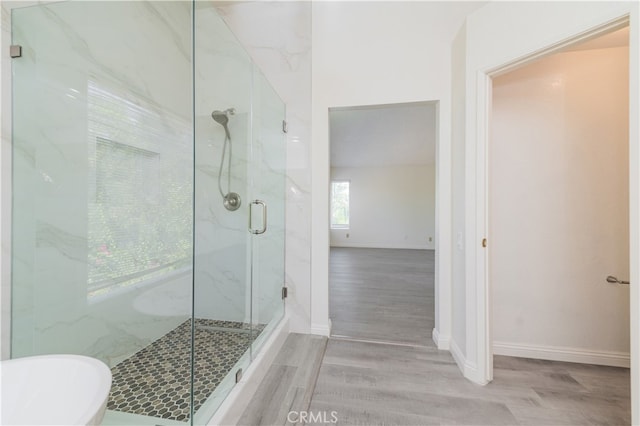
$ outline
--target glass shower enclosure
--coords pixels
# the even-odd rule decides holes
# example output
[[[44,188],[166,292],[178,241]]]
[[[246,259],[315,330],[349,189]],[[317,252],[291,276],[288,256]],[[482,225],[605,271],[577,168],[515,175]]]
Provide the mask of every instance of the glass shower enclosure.
[[[12,142],[13,146],[12,265],[12,358],[41,354],[64,353],[88,355],[106,362],[113,372],[113,383],[103,424],[206,424],[284,315],[281,289],[284,284],[285,105],[224,22],[212,2],[157,1],[103,2],[66,1],[12,9],[12,44],[22,46],[22,55],[12,59]]]

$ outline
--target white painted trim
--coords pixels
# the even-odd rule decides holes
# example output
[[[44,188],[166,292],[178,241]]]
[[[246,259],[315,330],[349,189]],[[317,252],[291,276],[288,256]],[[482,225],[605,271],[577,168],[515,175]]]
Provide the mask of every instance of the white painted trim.
[[[312,144],[311,148],[312,168],[312,183],[311,198],[312,202],[311,269],[311,334],[330,335],[331,326],[322,324],[328,320],[329,312],[328,302],[329,252],[330,231],[329,227],[330,169],[328,116],[329,106],[324,100],[323,94],[317,87],[319,80],[312,79]],[[434,285],[435,307],[435,325],[443,335],[450,336],[452,328],[452,217],[452,164],[451,141],[450,102],[441,100],[426,100],[417,102],[433,102],[437,105],[436,156],[436,219],[435,242],[435,281]],[[312,49],[312,56],[316,51]]]
[[[436,346],[439,350],[450,350],[451,348],[451,336],[449,335],[441,335],[438,330],[439,329],[434,328],[432,331],[432,338]]]
[[[465,378],[477,384],[481,385],[485,385],[489,382],[486,380],[479,374],[480,372],[476,364],[467,359],[459,347],[455,340],[451,339],[450,344],[450,351],[456,363],[463,374]]]
[[[640,114],[640,100],[638,94],[640,90],[640,31],[640,7],[637,2],[629,15],[630,36],[629,57],[629,103],[629,135],[630,139],[629,154],[629,212],[630,222],[629,226],[630,244],[630,314],[631,392],[631,424],[640,426],[640,260],[640,125],[637,118]]]
[[[438,333],[439,349],[449,349],[452,331],[452,280],[453,266],[452,219],[453,215],[452,198],[453,177],[452,170],[452,139],[451,100],[445,101],[441,99],[437,102],[436,115],[436,182],[435,259],[434,294],[434,308],[435,328]],[[449,117],[445,120],[443,116]]]
[[[281,321],[264,345],[261,351],[252,362],[244,373],[242,379],[233,388],[207,424],[210,426],[217,425],[237,425],[241,417],[268,371],[289,334],[289,317],[287,314]]]
[[[558,361],[601,365],[630,368],[630,353],[603,351],[591,351],[578,348],[531,345],[517,344],[502,342],[493,342],[493,353],[497,355]]]
[[[329,319],[327,325],[316,325],[312,324],[311,327],[310,334],[318,335],[323,336],[329,337],[331,334],[332,323],[330,319]]]
[[[489,248],[482,248],[483,239],[489,237],[488,191],[489,129],[492,99],[492,80],[486,72],[478,72],[476,83],[477,103],[483,107],[478,108],[478,120],[476,126],[476,140],[484,142],[476,148],[476,161],[477,173],[482,170],[482,179],[476,179],[477,208],[475,228],[477,232],[477,239],[471,252],[475,252],[475,278],[481,282],[485,283],[484,288],[477,291],[476,300],[476,310],[478,314],[476,319],[477,363],[482,380],[488,382],[493,381],[493,367],[491,316],[491,289],[489,281]]]
[[[450,342],[450,351],[454,360],[463,374],[466,376],[465,369],[466,359],[458,345],[455,340],[451,339]]]
[[[435,250],[432,248],[430,248],[426,245],[402,245],[386,244],[364,243],[339,243],[337,244],[332,244],[331,247],[342,248],[361,248],[384,249],[400,249],[423,250]]]

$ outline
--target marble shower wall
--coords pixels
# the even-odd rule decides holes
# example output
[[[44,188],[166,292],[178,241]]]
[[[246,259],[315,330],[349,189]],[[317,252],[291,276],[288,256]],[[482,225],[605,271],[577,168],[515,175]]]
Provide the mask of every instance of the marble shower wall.
[[[201,318],[230,321],[240,321],[266,324],[283,309],[279,291],[284,278],[284,189],[285,185],[284,138],[282,128],[285,106],[209,1],[196,4],[195,51],[196,198],[195,237],[195,316]],[[229,115],[230,145],[233,149],[230,190],[239,194],[243,202],[239,210],[229,211],[224,208],[222,196],[218,187],[218,181],[225,136],[223,127],[212,119],[211,111],[233,108],[236,114]],[[268,228],[265,234],[252,235],[248,232],[249,202],[256,199],[264,201],[267,205]],[[227,167],[225,162],[222,177],[222,192],[227,193]],[[261,219],[257,205],[254,209],[255,227],[259,226]]]
[[[195,153],[195,256],[194,266],[195,288],[195,316],[199,318],[245,322],[249,322],[250,272],[248,268],[250,257],[250,236],[247,230],[248,204],[248,182],[250,146],[252,64],[250,59],[209,2],[201,2],[196,5],[195,24]],[[225,136],[224,128],[212,119],[212,111],[217,110],[223,111],[229,108],[235,108],[235,114],[229,116],[228,125],[231,137],[232,154],[230,190],[240,195],[242,199],[241,207],[235,211],[226,211],[218,186],[218,181]],[[227,193],[227,165],[225,160],[221,184],[223,193]]]
[[[287,138],[286,215],[286,239],[285,280],[290,289],[286,309],[291,317],[290,325],[293,332],[310,333],[311,289],[311,174],[310,163],[311,141],[311,2],[305,1],[285,2],[228,2],[216,9],[286,104],[288,128]]]
[[[112,365],[157,339],[190,316],[191,272],[187,267],[145,285],[115,286],[102,293],[92,291],[87,284],[94,268],[116,249],[107,236],[98,254],[91,251],[96,213],[91,206],[96,204],[100,185],[95,157],[101,141],[110,141],[107,145],[139,154],[152,164],[148,174],[139,174],[140,167],[130,167],[118,179],[131,182],[150,205],[157,204],[157,215],[147,215],[148,220],[179,228],[181,235],[156,235],[157,244],[171,246],[177,243],[176,238],[190,242],[191,211],[176,204],[182,215],[172,215],[164,206],[167,197],[190,193],[192,176],[191,83],[191,5],[184,2],[65,2],[13,10],[13,41],[23,46],[23,57],[13,60],[14,107],[13,112],[14,175],[12,357],[55,352],[88,354],[99,358]],[[125,209],[118,216],[125,222],[130,219]],[[115,206],[119,200],[108,200]]]

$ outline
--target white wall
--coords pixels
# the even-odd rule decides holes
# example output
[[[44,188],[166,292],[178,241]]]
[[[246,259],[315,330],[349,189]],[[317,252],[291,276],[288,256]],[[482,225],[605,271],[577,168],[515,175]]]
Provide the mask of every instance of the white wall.
[[[386,104],[420,101],[438,100],[437,188],[436,277],[436,333],[447,343],[450,332],[449,288],[450,284],[450,209],[451,205],[450,132],[451,62],[449,45],[467,13],[480,7],[482,3],[460,2],[313,2],[312,21],[313,50],[312,103],[312,215],[312,332],[328,333],[328,260],[329,234],[328,230],[329,162],[328,107]],[[444,306],[444,311],[438,311],[438,305]]]
[[[637,2],[492,2],[467,17],[466,38],[466,76],[464,90],[467,101],[464,122],[455,119],[453,126],[465,128],[465,169],[461,177],[465,183],[466,216],[465,221],[465,295],[468,315],[464,361],[469,368],[465,375],[477,383],[486,383],[492,379],[492,366],[490,356],[490,331],[488,325],[488,310],[489,302],[486,275],[486,252],[480,245],[486,231],[486,151],[487,145],[490,84],[487,73],[518,61],[574,38],[579,35],[627,16],[630,22],[629,115],[636,118],[640,113],[639,100],[640,16]],[[637,120],[630,120],[629,130],[630,258],[630,298],[632,402],[632,423],[640,422],[640,308],[640,287],[632,283],[640,281],[640,182],[640,138]]]
[[[331,180],[348,180],[350,184],[350,229],[330,229],[331,246],[342,247],[394,248],[405,249],[435,249],[435,165],[343,168],[331,168]]]
[[[629,361],[629,287],[612,285],[605,282],[606,275],[614,275],[625,280],[629,279],[628,175],[628,47],[566,52],[547,57],[494,79],[493,86],[492,133],[489,150],[489,225],[492,248],[490,255],[489,276],[493,300],[493,325],[494,353],[499,354],[627,366]]]

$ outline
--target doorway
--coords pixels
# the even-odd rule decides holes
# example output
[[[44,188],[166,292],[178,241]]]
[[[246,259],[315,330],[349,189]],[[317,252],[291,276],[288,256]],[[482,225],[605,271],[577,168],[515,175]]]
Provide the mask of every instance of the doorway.
[[[434,325],[434,282],[436,235],[436,179],[437,101],[399,104],[336,108],[329,109],[331,155],[329,298],[329,315],[332,320],[332,337],[422,346],[430,344]]]
[[[589,364],[590,378],[602,376],[597,387],[580,375],[586,370],[577,364],[547,363],[556,375],[561,369],[582,393],[593,392],[594,401],[599,397],[598,390],[606,386],[608,402],[614,401],[630,417],[629,388],[630,341],[629,263],[629,26],[569,46],[493,78],[491,126],[488,155],[488,218],[490,249],[488,256],[488,276],[491,294],[491,339],[494,368],[527,369],[527,361],[506,360],[503,356]]]

